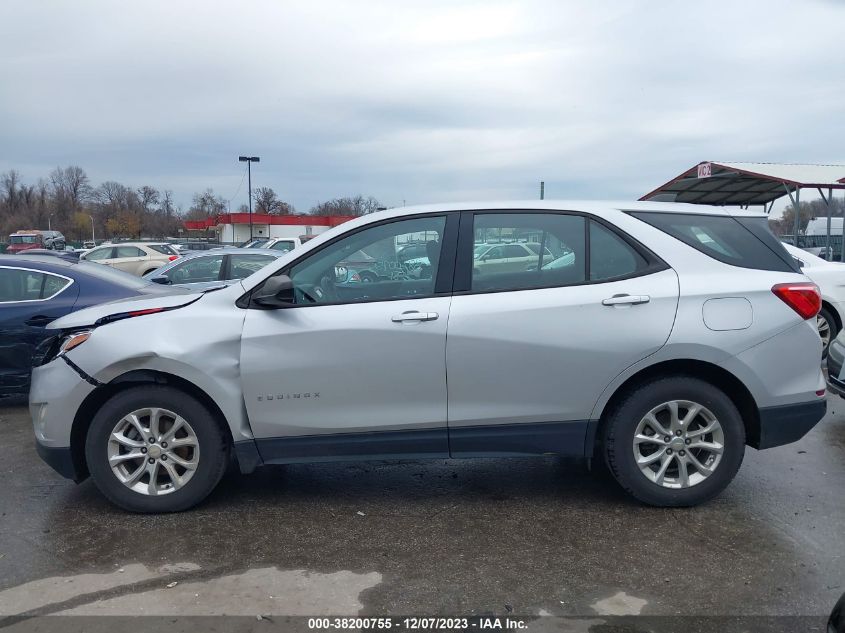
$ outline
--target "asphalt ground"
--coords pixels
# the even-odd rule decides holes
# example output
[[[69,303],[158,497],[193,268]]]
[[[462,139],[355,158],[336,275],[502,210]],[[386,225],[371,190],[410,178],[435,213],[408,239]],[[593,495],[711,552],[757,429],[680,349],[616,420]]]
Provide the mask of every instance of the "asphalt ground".
[[[724,616],[787,623],[792,615],[813,631],[845,590],[845,401],[829,394],[827,417],[799,443],[765,451],[747,450],[743,466],[733,484],[716,500],[693,509],[658,509],[642,506],[625,495],[605,473],[587,472],[583,465],[549,458],[371,462],[266,467],[249,476],[230,471],[213,494],[193,511],[168,515],[132,515],[109,504],[90,481],[77,485],[52,472],[35,453],[28,411],[23,407],[0,408],[0,614],[8,625],[21,626],[29,616],[65,614],[100,616],[244,616],[243,621],[266,623],[285,616],[358,615],[579,616],[577,622],[604,622],[606,616],[691,618]]]

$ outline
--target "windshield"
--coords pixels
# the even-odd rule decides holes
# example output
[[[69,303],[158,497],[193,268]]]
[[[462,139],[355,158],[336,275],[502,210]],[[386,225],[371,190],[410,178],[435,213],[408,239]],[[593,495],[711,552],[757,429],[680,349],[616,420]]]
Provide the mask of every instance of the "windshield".
[[[10,244],[33,244],[40,243],[40,236],[34,235],[10,235]]]

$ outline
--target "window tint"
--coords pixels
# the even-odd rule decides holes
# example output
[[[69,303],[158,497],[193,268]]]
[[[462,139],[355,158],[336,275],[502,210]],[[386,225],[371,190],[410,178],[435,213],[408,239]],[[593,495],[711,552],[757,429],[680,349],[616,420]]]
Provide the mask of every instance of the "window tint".
[[[41,298],[48,298],[54,296],[71,283],[70,280],[50,274],[43,274],[44,280],[42,288]]]
[[[178,254],[172,246],[164,244],[151,244],[147,246],[154,251],[167,255],[176,255]]]
[[[274,250],[285,252],[289,252],[295,248],[295,244],[291,241],[280,241],[273,244],[270,248]]]
[[[530,252],[529,254],[524,247],[516,245],[508,245],[503,247],[503,254],[505,258],[510,258],[525,257],[530,256]]]
[[[476,214],[474,220],[475,246],[471,290],[476,291],[505,290],[515,290],[582,283],[586,280],[585,242],[586,238],[585,221],[582,216],[546,213],[538,214],[523,213],[515,214],[498,214]],[[496,246],[486,251],[480,250],[477,246],[505,240],[518,243]],[[533,249],[529,244],[536,245]]]
[[[442,216],[402,220],[371,227],[348,236],[322,249],[293,266],[288,273],[293,282],[296,304],[343,303],[425,297],[433,294],[446,218]],[[428,256],[403,262],[398,253],[409,243],[423,243]]]
[[[106,248],[101,248],[90,251],[84,255],[85,260],[95,261],[112,258],[112,251],[115,250],[111,247],[104,247]]]
[[[601,224],[590,220],[590,280],[604,280],[631,275],[647,267],[647,261],[618,235]]]
[[[654,212],[630,212],[631,215],[657,228],[691,246],[697,250],[719,261],[739,267],[788,272],[797,272],[799,269],[783,247],[769,230],[765,218],[735,218],[730,216],[714,215],[682,214]]]
[[[271,262],[277,259],[270,255],[230,255],[230,272],[227,279],[242,279],[247,277],[259,270]]]
[[[127,258],[142,257],[146,256],[146,253],[140,249],[134,246],[117,246],[115,258]]]
[[[179,284],[200,283],[217,281],[219,278],[224,255],[220,254],[215,256],[191,258],[165,272],[164,275],[174,284]]]
[[[0,302],[30,301],[49,298],[55,295],[70,284],[70,280],[46,273],[10,268],[0,268]]]

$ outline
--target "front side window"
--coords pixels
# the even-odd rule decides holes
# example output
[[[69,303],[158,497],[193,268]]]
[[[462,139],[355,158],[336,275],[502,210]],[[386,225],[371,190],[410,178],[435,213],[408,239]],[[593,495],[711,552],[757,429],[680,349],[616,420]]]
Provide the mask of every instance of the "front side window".
[[[253,274],[271,262],[277,259],[271,255],[230,255],[230,272],[227,279],[243,279]]]
[[[189,259],[173,267],[164,274],[173,284],[181,284],[200,283],[217,281],[219,278],[224,256],[222,254],[217,256],[207,257],[198,257]]]
[[[0,303],[7,302],[32,301],[51,298],[60,292],[71,283],[71,280],[47,273],[27,270],[8,268],[0,268]]]
[[[294,286],[295,302],[303,305],[373,301],[407,298],[420,298],[433,295],[439,262],[439,257],[446,221],[444,216],[394,221],[367,228],[343,238],[325,247],[294,265],[288,272]],[[399,251],[410,241],[425,244],[425,256],[403,261]]]
[[[575,215],[544,213],[492,213],[474,215],[474,256],[471,287],[471,291],[516,290],[583,283],[586,279],[586,231],[584,217]],[[489,247],[489,244],[503,241],[510,243]]]
[[[102,248],[93,250],[84,255],[84,259],[91,261],[97,261],[112,258],[112,251],[115,250],[111,247]]]

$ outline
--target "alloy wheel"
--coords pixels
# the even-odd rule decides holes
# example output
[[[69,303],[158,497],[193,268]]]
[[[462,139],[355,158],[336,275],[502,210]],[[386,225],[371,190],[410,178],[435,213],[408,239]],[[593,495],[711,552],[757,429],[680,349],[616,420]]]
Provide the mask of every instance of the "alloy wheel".
[[[694,486],[706,480],[719,466],[724,450],[724,432],[716,416],[703,405],[688,400],[673,400],[656,406],[642,418],[635,431],[633,442],[633,450],[636,463],[643,475],[659,486],[676,489]]]
[[[817,317],[817,324],[818,332],[823,344],[823,349],[827,348],[830,342],[830,338],[831,332],[830,325],[826,318],[820,314]]]
[[[114,475],[123,485],[140,494],[155,496],[174,492],[188,483],[196,471],[200,455],[199,441],[192,427],[184,418],[167,409],[151,407],[136,410],[122,417],[110,434],[107,449],[109,465]]]

